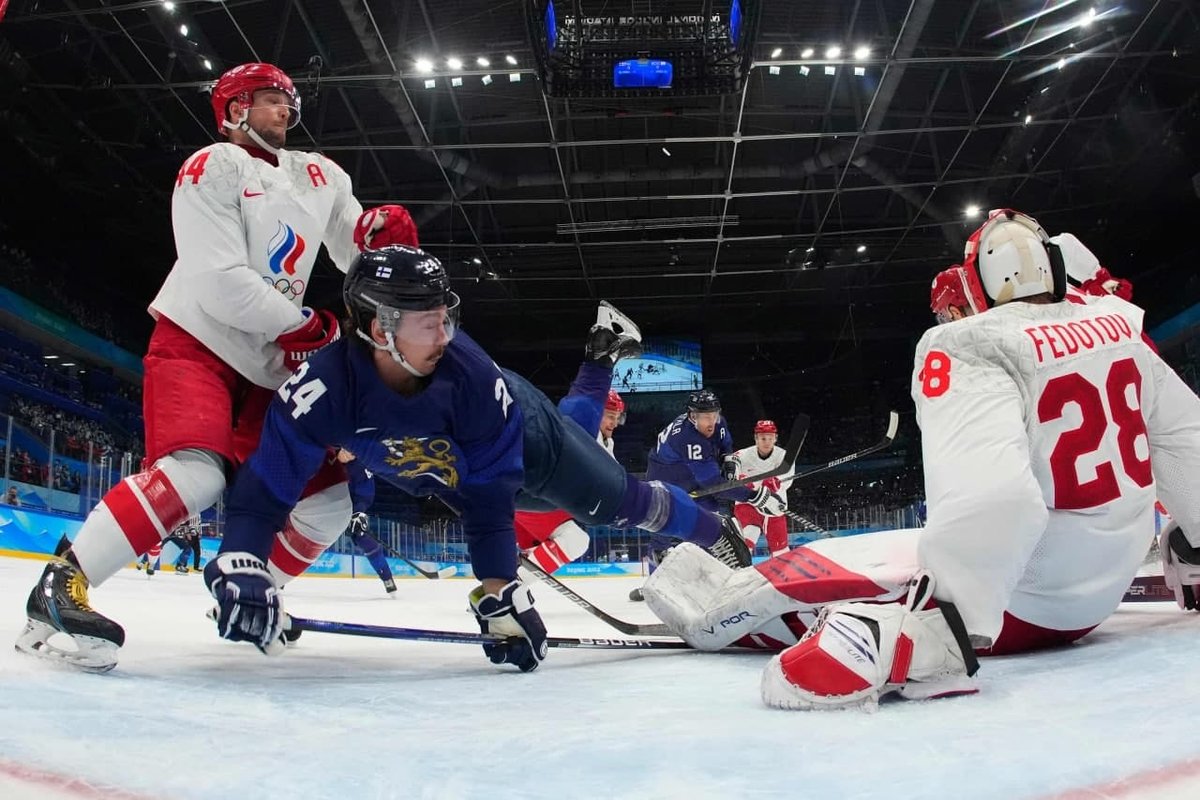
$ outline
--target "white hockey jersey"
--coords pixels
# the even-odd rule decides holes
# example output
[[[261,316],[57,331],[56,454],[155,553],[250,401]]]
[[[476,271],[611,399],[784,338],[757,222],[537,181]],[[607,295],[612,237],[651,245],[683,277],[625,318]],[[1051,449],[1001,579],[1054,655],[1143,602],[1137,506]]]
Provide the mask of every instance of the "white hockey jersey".
[[[756,444],[736,451],[731,457],[736,465],[736,474],[740,478],[763,473],[774,469],[781,465],[786,454],[785,450],[778,446],[774,446],[772,452],[765,458],[760,457]],[[786,507],[787,499],[787,492],[792,482],[789,478],[794,468],[780,477],[781,489],[780,494]],[[752,488],[757,489],[760,482],[747,481],[747,485]]]
[[[278,168],[231,143],[217,143],[196,152],[181,167],[173,194],[172,217],[178,259],[148,310],[156,319],[161,314],[180,326],[255,384],[274,389],[288,377],[280,348],[273,341],[279,334],[301,325],[303,298],[320,245],[324,242],[336,266],[345,272],[358,252],[352,234],[362,208],[352,194],[350,179],[340,167],[320,154],[280,150]]]
[[[1015,302],[927,331],[918,345],[911,389],[921,430],[929,520],[918,541],[919,563],[934,574],[939,598],[956,602],[970,633],[991,640],[1000,630],[1004,610],[1032,624],[1058,630],[1077,630],[1096,625],[1115,610],[1152,541],[1156,493],[1179,520],[1190,541],[1200,545],[1200,494],[1195,490],[1200,469],[1200,400],[1141,339],[1141,310],[1115,297],[1043,305]]]

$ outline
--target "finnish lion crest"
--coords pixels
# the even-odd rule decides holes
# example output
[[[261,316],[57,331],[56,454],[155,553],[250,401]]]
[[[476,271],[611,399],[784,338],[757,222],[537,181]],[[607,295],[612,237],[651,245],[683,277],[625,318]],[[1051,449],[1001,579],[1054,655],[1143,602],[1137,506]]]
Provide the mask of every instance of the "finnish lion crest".
[[[454,466],[457,458],[452,452],[451,442],[444,438],[431,439],[411,437],[405,437],[401,440],[385,439],[381,442],[387,447],[389,455],[384,459],[387,465],[397,468],[397,477],[406,478],[430,477],[451,489],[457,488],[459,478],[457,470]]]

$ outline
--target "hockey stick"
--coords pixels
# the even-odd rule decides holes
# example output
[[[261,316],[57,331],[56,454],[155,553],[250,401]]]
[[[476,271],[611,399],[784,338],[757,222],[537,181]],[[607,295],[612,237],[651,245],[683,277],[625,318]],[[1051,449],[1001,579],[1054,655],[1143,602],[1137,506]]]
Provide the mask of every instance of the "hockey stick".
[[[382,626],[291,617],[290,626],[292,630],[306,631],[364,637],[447,643],[483,644],[504,638],[473,633]],[[668,649],[673,650],[692,649],[685,642],[632,639],[548,637],[547,646],[558,648],[641,650],[652,649]]]
[[[444,567],[434,570],[429,570],[424,568],[417,562],[411,560],[403,556],[380,539],[376,538],[382,548],[391,556],[405,563],[424,577],[428,579],[437,579],[446,578],[456,574],[457,568],[450,566]]]
[[[841,465],[858,459],[887,448],[891,445],[897,433],[899,418],[898,413],[892,410],[889,414],[889,421],[887,430],[883,438],[875,444],[863,449],[846,455],[821,465],[813,467],[788,477],[787,480],[792,481],[834,468]]]
[[[783,475],[793,468],[805,438],[810,422],[809,416],[801,411],[796,417],[791,430],[790,437],[786,445],[784,458],[778,467],[758,474],[721,482],[707,487],[690,492],[690,496],[695,499],[723,492],[749,483]]]
[[[596,607],[528,558],[521,556],[520,563],[523,568],[540,579],[568,600],[612,627],[627,635],[662,636],[674,636],[673,632],[664,624],[643,624],[628,622],[617,618]]]

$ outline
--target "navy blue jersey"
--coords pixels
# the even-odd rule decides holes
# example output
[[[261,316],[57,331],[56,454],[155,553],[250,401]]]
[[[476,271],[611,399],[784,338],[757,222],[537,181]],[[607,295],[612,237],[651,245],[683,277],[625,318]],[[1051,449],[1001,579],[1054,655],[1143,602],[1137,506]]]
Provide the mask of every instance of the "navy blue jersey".
[[[356,458],[345,465],[348,476],[349,489],[352,503],[352,509],[354,513],[366,513],[373,503],[375,495],[374,477],[372,473],[362,465]]]
[[[704,437],[684,413],[677,417],[658,434],[656,446],[649,453],[647,479],[665,481],[691,492],[724,481],[721,469],[725,457],[733,453],[732,439],[725,418],[720,415],[712,437]],[[736,487],[718,495],[733,500],[747,500],[753,493],[743,487]]]
[[[278,391],[268,411],[258,449],[240,469],[229,497],[224,550],[248,550],[266,559],[275,535],[330,448],[342,447],[356,455],[356,465],[416,496],[439,495],[460,512],[476,578],[515,578],[514,498],[523,481],[523,418],[497,365],[469,336],[460,332],[450,343],[421,392],[408,397],[395,393],[380,380],[371,356],[347,337],[325,349],[301,366]]]

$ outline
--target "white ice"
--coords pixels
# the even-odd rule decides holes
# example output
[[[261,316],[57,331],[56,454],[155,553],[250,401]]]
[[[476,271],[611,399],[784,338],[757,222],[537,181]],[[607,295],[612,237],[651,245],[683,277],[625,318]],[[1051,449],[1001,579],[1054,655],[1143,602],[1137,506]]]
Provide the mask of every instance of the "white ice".
[[[1200,797],[1199,742],[1192,725],[1200,700],[1200,618],[1163,603],[1126,607],[1074,648],[1039,655],[985,660],[980,694],[951,700],[884,704],[874,715],[856,711],[805,713],[768,710],[757,696],[764,655],[553,650],[538,672],[523,674],[490,665],[477,647],[365,639],[306,633],[296,646],[277,659],[219,639],[203,612],[211,606],[200,577],[124,571],[91,593],[94,606],[123,623],[128,635],[117,669],[105,675],[84,674],[0,648],[0,797],[128,796],[186,798],[630,798],[1038,798],[1134,778],[1078,797]],[[470,631],[466,581],[402,580],[396,599],[388,599],[377,580],[299,579],[285,591],[288,611],[311,618]],[[0,636],[14,638],[23,624],[25,598],[43,566],[37,561],[0,558]],[[547,589],[534,587],[538,605],[553,636],[619,635]],[[579,579],[571,585],[611,613],[635,621],[653,621],[644,606],[625,599],[636,579]],[[49,775],[77,780],[56,790]]]

